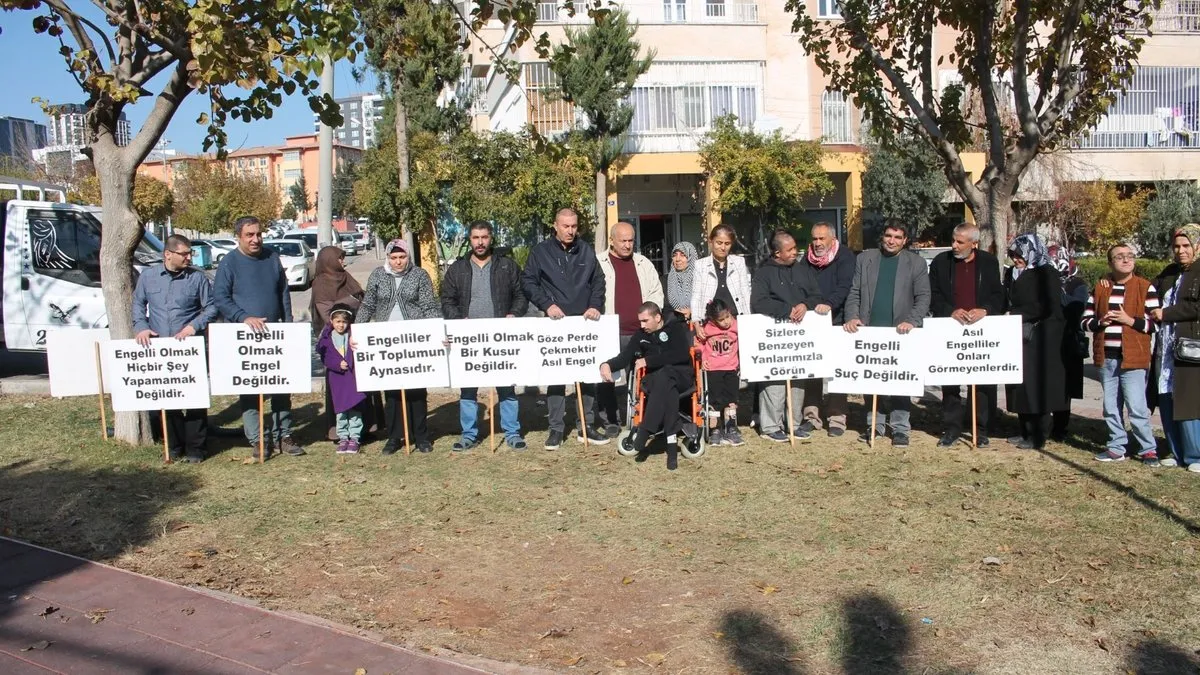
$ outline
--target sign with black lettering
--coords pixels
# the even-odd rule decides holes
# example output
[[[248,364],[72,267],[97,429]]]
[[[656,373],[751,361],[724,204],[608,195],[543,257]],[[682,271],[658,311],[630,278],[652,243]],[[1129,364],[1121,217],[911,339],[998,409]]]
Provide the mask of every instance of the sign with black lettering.
[[[355,378],[360,392],[450,386],[447,358],[445,323],[444,319],[423,319],[352,324],[351,335],[354,342]]]
[[[543,320],[536,318],[496,318],[446,321],[446,336],[450,344],[449,372],[450,386],[458,388],[494,387],[536,383],[536,374],[540,369],[537,335]]]
[[[780,320],[761,314],[742,315],[737,318],[741,379],[752,382],[775,381],[791,378],[796,379],[826,378],[833,374],[834,366],[832,346],[835,342],[835,330],[840,332],[841,328],[833,328],[831,316],[808,311],[801,322]]]
[[[312,392],[312,374],[313,352],[310,323],[268,323],[263,331],[256,331],[243,323],[212,323],[208,329],[211,390],[214,395],[308,393]]]
[[[973,324],[964,325],[951,318],[926,319],[922,328],[923,344],[928,353],[927,366],[924,380],[927,385],[998,384],[1022,383],[1023,379],[1023,351],[1021,317],[1015,316],[987,316]]]
[[[918,328],[907,334],[900,334],[892,327],[863,327],[853,334],[839,329],[840,335],[831,345],[835,358],[834,376],[829,380],[828,391],[836,393],[875,395],[920,396],[924,393],[923,375],[925,370],[926,338]]]
[[[565,317],[557,320],[548,318],[530,319],[541,323],[535,330],[536,352],[538,368],[536,381],[526,383],[544,386],[600,382],[599,365],[618,355],[620,351],[618,315],[602,315],[597,322],[580,317]]]
[[[134,340],[120,340],[102,343],[104,366],[109,375],[111,400],[114,411],[206,409],[210,404],[205,339],[195,336],[180,340],[169,338],[152,338],[148,347],[143,347]]]

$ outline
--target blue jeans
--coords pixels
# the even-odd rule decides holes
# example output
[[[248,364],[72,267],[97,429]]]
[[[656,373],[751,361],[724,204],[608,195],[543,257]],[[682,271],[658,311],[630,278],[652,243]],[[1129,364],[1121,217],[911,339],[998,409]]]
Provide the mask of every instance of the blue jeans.
[[[1110,453],[1123,455],[1128,440],[1123,417],[1123,407],[1127,405],[1131,431],[1140,452],[1156,451],[1157,445],[1151,429],[1149,408],[1145,397],[1147,369],[1121,369],[1119,359],[1105,359],[1099,371],[1104,396],[1103,413],[1109,433],[1107,448]]]
[[[876,435],[881,437],[886,435],[886,426],[890,425],[894,434],[900,434],[911,435],[910,411],[912,398],[905,396],[879,396],[877,418],[873,419],[870,411],[871,395],[863,396],[868,406],[865,412],[867,435],[873,422],[876,426]]]
[[[518,413],[518,401],[514,387],[497,387],[497,394],[499,401],[498,405],[501,425],[506,441],[518,439],[521,435]],[[477,389],[464,387],[461,391],[460,400],[460,422],[463,440],[473,441],[478,438],[477,426],[478,418]]]
[[[1173,414],[1173,396],[1169,394],[1160,394],[1158,402],[1160,410],[1160,415],[1169,447],[1177,462],[1182,466],[1200,462],[1200,420],[1193,420],[1175,421]]]
[[[271,394],[263,398],[270,401],[271,411],[270,415],[264,412],[264,422],[267,427],[265,443],[265,447],[278,447],[281,439],[290,436],[292,432],[291,415],[291,401],[290,394]],[[239,401],[242,411],[242,418],[245,436],[251,444],[257,446],[259,437],[258,412],[258,395],[239,395]]]

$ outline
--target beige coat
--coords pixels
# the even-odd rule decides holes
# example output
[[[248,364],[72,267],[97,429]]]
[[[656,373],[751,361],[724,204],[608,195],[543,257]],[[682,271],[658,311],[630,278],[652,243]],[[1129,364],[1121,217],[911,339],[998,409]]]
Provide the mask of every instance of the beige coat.
[[[635,252],[633,258],[643,302],[654,302],[662,308],[664,300],[664,294],[659,275],[654,266],[645,256]],[[598,262],[605,279],[605,314],[615,314],[615,271],[607,250],[597,255]]]

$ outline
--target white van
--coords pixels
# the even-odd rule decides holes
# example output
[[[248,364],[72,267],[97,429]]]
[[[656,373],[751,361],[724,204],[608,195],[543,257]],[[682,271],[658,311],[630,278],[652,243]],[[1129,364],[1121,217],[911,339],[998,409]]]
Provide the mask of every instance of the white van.
[[[15,199],[0,202],[0,231],[4,244],[1,266],[3,330],[0,339],[9,350],[45,350],[47,333],[67,327],[100,328],[109,326],[101,288],[100,269],[100,208],[49,201]],[[134,255],[135,269],[161,261],[163,245],[152,233],[146,232]],[[6,191],[24,196],[31,190],[26,184],[0,183],[0,192]]]

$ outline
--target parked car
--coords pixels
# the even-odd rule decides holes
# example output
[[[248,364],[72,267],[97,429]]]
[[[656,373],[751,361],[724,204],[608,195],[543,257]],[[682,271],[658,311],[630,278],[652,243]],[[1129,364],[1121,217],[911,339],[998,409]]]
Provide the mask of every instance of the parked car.
[[[358,239],[355,233],[343,232],[338,234],[339,244],[343,251],[348,255],[357,255],[359,251]]]
[[[286,240],[297,240],[302,241],[313,251],[318,251],[318,232],[314,229],[309,230],[289,230],[277,239]]]
[[[315,256],[312,251],[303,240],[290,239],[264,241],[264,246],[270,247],[280,255],[281,263],[286,275],[289,287],[293,288],[306,289],[311,285],[315,271]]]
[[[360,250],[370,250],[374,248],[374,236],[368,227],[360,225],[356,233],[357,240]]]
[[[212,259],[214,264],[219,263],[222,258],[229,252],[237,248],[237,240],[229,238],[216,238],[205,240],[212,248],[213,257]]]
[[[951,247],[928,247],[924,248],[913,248],[926,262],[928,271],[934,258],[941,253],[952,250]]]

